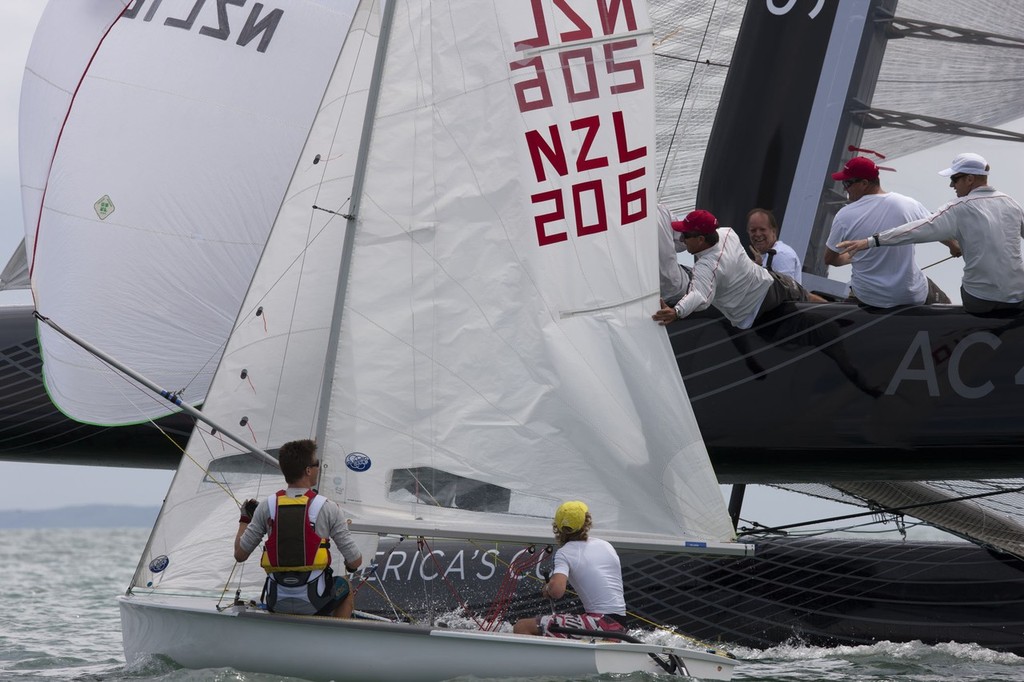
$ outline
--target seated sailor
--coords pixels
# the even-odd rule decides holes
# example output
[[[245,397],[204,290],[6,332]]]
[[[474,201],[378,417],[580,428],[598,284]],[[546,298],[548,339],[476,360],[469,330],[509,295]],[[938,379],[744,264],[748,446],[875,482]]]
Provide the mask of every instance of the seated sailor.
[[[349,618],[355,603],[346,577],[334,576],[331,566],[330,539],[334,540],[344,559],[345,568],[351,573],[361,565],[361,555],[350,533],[340,506],[317,493],[314,487],[319,476],[320,466],[314,441],[305,439],[285,443],[279,451],[279,462],[288,486],[259,502],[248,500],[244,502],[234,546],[235,561],[246,561],[264,536],[268,535],[260,563],[268,574],[262,598],[272,612]]]
[[[556,631],[560,628],[624,632],[626,607],[624,600],[620,561],[616,551],[608,541],[588,537],[593,521],[587,505],[580,501],[569,501],[560,505],[555,514],[553,528],[559,547],[555,552],[553,573],[542,589],[542,595],[553,600],[563,598],[569,583],[583,604],[583,613],[557,613],[518,620],[514,626],[514,633],[566,638],[574,635]]]

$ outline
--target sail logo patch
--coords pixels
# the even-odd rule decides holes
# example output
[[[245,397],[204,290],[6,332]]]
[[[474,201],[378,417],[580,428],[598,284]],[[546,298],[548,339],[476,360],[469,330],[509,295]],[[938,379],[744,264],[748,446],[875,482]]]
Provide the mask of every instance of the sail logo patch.
[[[371,467],[372,461],[368,456],[360,452],[352,452],[347,455],[345,459],[346,467],[355,472],[362,472],[366,471]]]
[[[105,220],[108,216],[114,212],[115,207],[111,199],[108,195],[103,195],[94,205],[94,209],[97,215],[101,220]]]
[[[169,564],[169,558],[165,555],[161,555],[155,558],[148,564],[149,570],[153,573],[159,573],[165,570]]]

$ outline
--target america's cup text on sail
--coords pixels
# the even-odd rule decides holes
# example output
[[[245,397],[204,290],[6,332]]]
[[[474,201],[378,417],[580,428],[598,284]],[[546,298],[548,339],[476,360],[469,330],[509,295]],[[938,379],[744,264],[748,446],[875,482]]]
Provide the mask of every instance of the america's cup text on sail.
[[[228,40],[234,35],[236,44],[245,47],[258,36],[256,51],[261,53],[266,52],[284,14],[283,9],[267,9],[263,3],[256,2],[248,12],[244,8],[248,0],[217,0],[215,14],[212,5],[203,13],[207,0],[194,0],[194,4],[188,13],[182,16],[160,15],[162,25],[190,31],[198,25],[197,31],[201,35],[224,41]],[[157,18],[162,0],[138,0],[124,12],[124,18],[133,19],[141,15],[143,21],[150,22]]]
[[[427,582],[440,578],[449,579],[454,577],[462,581],[471,580],[491,580],[497,573],[497,566],[500,553],[498,549],[478,550],[457,550],[449,557],[443,549],[433,549],[428,552],[380,551],[376,553],[377,561],[381,563],[369,579],[380,582],[395,581],[411,581],[416,577]],[[517,559],[521,553],[528,550],[521,550],[512,557],[511,561]],[[535,570],[540,578],[539,565]]]
[[[533,35],[513,42],[522,58],[509,62],[518,107],[528,124],[523,136],[538,187],[530,194],[538,244],[544,246],[607,231],[610,225],[626,225],[643,220],[649,213],[645,181],[648,146],[631,138],[629,121],[620,105],[614,110],[599,102],[646,90],[643,62],[638,58],[637,21],[632,0],[531,0]],[[554,123],[537,115],[565,103],[576,105],[596,104],[591,115],[578,115],[570,121]],[[574,109],[572,113],[581,114],[587,109]]]

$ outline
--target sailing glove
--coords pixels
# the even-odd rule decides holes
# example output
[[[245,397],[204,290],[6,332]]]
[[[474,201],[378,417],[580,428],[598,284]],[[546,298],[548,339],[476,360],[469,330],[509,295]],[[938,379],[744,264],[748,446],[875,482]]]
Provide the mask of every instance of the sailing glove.
[[[253,499],[247,499],[242,505],[241,510],[241,514],[239,519],[239,523],[250,523],[258,505],[257,501]]]

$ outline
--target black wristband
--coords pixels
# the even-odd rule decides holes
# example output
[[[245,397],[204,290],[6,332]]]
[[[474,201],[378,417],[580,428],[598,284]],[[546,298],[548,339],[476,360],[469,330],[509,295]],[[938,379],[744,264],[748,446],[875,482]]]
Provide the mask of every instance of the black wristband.
[[[880,234],[876,233],[871,237],[874,239],[874,243],[875,247],[879,247],[880,246],[879,235]]]

